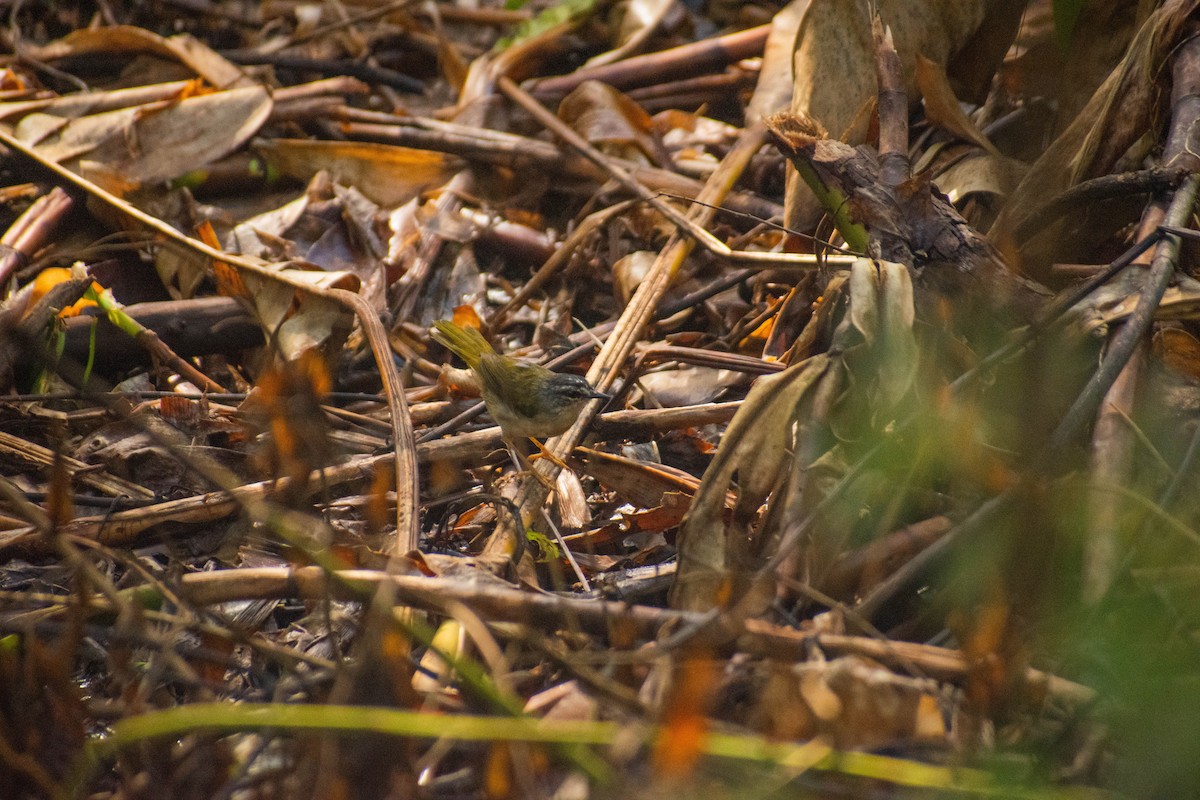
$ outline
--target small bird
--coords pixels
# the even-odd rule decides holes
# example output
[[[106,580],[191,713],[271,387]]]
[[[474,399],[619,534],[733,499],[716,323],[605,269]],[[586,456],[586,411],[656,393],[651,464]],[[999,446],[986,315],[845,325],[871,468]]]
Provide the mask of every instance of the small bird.
[[[598,391],[582,376],[555,372],[542,366],[498,354],[477,329],[463,327],[449,321],[440,320],[433,323],[431,336],[462,359],[478,379],[483,400],[489,413],[499,425],[505,438],[511,441],[526,438],[555,436],[564,432],[578,419],[586,402],[594,398],[609,399],[609,395]]]

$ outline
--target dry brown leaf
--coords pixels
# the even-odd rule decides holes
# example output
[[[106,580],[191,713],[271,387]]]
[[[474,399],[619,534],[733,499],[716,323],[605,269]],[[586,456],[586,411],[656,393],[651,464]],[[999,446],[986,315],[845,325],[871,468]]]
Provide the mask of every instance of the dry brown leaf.
[[[575,454],[583,457],[583,471],[597,480],[604,486],[634,506],[645,509],[658,507],[663,504],[665,495],[672,493],[681,493],[690,497],[697,489],[698,481],[694,476],[670,466],[639,461],[618,455],[581,447],[576,449]]]
[[[835,136],[847,128],[857,110],[876,93],[870,23],[865,5],[851,0],[813,0],[799,30],[794,58],[795,94],[792,110],[817,119]],[[883,23],[891,29],[904,69],[907,90],[913,99],[915,56],[920,53],[943,65],[964,44],[985,19],[992,6],[1002,5],[1000,0],[882,0],[879,4],[879,13]]]
[[[630,532],[646,532],[653,533],[670,530],[681,524],[692,502],[692,495],[675,492],[669,492],[663,495],[662,504],[644,511],[622,515]]]
[[[1001,156],[997,157],[976,151],[974,155],[957,159],[935,179],[938,189],[947,195],[951,202],[956,203],[973,194],[984,194],[1004,198],[1017,186],[1027,170],[1026,165],[1019,161]]]
[[[1155,353],[1169,368],[1200,381],[1200,341],[1182,328],[1164,328],[1155,335],[1153,343]]]
[[[803,664],[794,668],[802,688],[802,695],[813,708],[819,731],[832,737],[836,746],[845,749],[872,749],[912,740],[920,734],[928,741],[944,741],[945,727],[934,723],[922,709],[923,703],[936,705],[937,684],[932,681],[912,679],[896,675],[875,663],[857,657],[843,657],[827,663]]]
[[[937,63],[918,53],[915,63],[916,69],[916,80],[925,102],[925,113],[930,120],[944,129],[966,140],[976,144],[997,158],[1002,157],[1000,153],[976,124],[966,115],[947,78],[944,65]]]
[[[1139,301],[1138,288],[1132,275],[1120,280],[1111,282],[1095,291],[1076,307],[1082,325],[1090,330],[1120,322],[1133,313]],[[1185,275],[1178,275],[1177,284],[1168,288],[1155,309],[1155,318],[1160,321],[1171,320],[1200,320],[1200,282]]]
[[[366,197],[386,208],[396,207],[416,197],[425,190],[444,184],[462,167],[457,158],[446,154],[391,145],[359,142],[317,141],[286,139],[271,139],[257,144],[256,148],[271,165],[281,173],[305,182],[324,169],[339,183],[356,187]]]

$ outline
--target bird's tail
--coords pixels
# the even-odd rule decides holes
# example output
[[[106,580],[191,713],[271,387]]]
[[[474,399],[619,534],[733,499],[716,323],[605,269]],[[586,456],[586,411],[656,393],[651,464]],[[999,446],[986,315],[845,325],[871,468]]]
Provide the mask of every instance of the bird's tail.
[[[472,369],[477,368],[483,356],[496,352],[478,329],[463,327],[446,320],[436,320],[433,324],[431,332],[432,338],[449,349],[463,360]]]

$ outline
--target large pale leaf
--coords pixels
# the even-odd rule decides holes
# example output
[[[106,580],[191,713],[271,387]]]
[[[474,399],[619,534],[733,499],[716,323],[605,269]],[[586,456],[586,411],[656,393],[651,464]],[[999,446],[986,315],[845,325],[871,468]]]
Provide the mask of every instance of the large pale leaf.
[[[797,33],[812,0],[793,0],[773,17],[770,32],[765,46],[759,77],[747,108],[746,119],[752,121],[778,113],[790,104],[793,90],[793,77],[792,62]]]
[[[850,319],[871,352],[870,367],[876,391],[872,411],[877,420],[888,419],[896,405],[911,388],[916,372],[917,347],[912,328],[914,319],[913,288],[909,271],[904,265],[883,261],[873,262],[868,259],[858,259],[852,267],[850,281]]]
[[[168,180],[190,169],[210,163],[240,148],[261,126],[270,115],[273,103],[265,87],[254,86],[111,111],[70,120],[39,113],[29,114],[17,126],[16,137],[36,146],[45,157],[76,169],[81,157],[104,165],[127,181],[147,183]]]
[[[289,360],[332,339],[340,339],[348,333],[353,318],[343,305],[314,294],[298,291],[291,286],[250,273],[243,273],[242,277],[265,333],[272,338],[279,352]],[[272,266],[281,271],[286,269],[288,281],[309,283],[315,288],[328,289],[335,288],[357,291],[358,279],[349,274],[291,268],[287,263]]]
[[[861,107],[874,99],[876,92],[872,39],[868,5],[857,0],[813,0],[799,28],[794,57],[795,91],[792,110],[815,118],[836,138],[840,138]],[[915,59],[919,53],[943,66],[966,43],[985,19],[991,7],[1001,4],[1001,0],[880,0],[878,7],[882,22],[891,29],[897,52],[900,56],[910,100],[915,99]]]
[[[170,82],[101,92],[84,91],[58,97],[0,103],[0,119],[18,118],[28,113],[39,112],[59,118],[74,118],[154,102],[179,98],[193,90],[196,80],[180,80]]]

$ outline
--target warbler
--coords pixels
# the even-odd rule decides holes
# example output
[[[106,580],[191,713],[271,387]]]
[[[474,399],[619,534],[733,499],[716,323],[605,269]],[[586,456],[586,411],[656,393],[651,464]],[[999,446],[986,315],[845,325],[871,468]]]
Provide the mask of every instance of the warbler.
[[[594,398],[608,399],[609,395],[598,391],[582,376],[555,372],[545,367],[498,354],[478,330],[461,326],[449,321],[440,320],[433,323],[430,336],[462,359],[478,379],[483,400],[490,415],[498,423],[505,438],[512,440],[559,435],[566,431],[579,416],[587,401]]]

